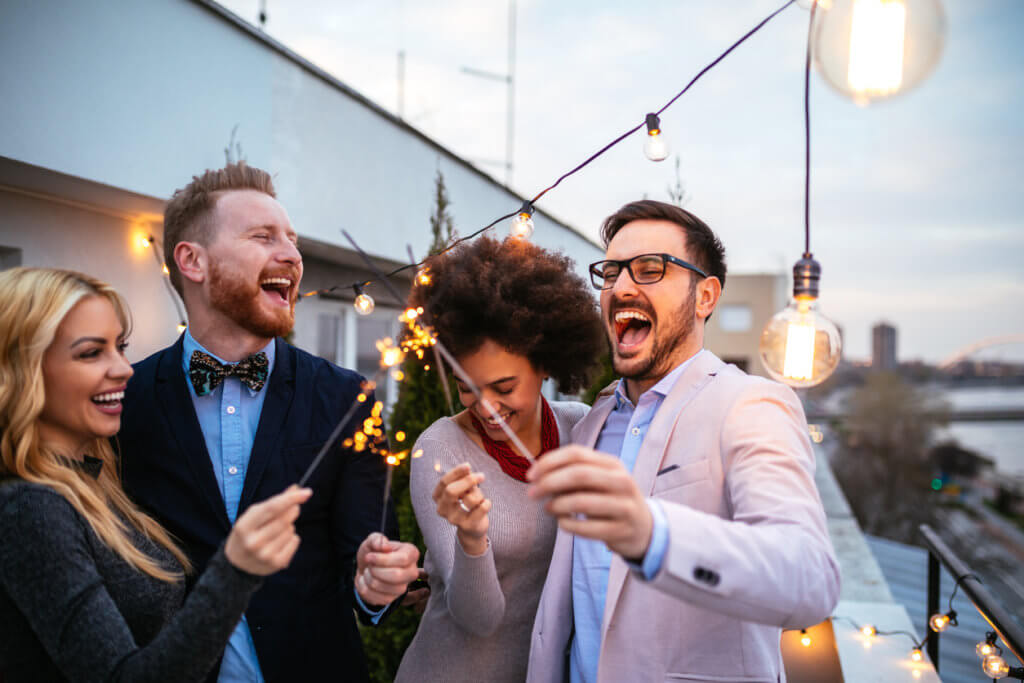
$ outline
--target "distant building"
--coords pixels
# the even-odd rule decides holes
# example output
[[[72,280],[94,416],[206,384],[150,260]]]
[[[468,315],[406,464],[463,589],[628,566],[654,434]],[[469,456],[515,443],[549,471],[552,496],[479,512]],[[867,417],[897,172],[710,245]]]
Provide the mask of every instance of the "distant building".
[[[897,331],[895,327],[885,322],[880,322],[872,327],[872,369],[891,371],[897,369]]]
[[[705,329],[705,346],[728,363],[733,363],[746,372],[763,376],[768,376],[760,360],[759,347],[761,332],[771,317],[785,307],[787,300],[787,276],[781,273],[773,274],[735,274],[729,273],[720,302]]]

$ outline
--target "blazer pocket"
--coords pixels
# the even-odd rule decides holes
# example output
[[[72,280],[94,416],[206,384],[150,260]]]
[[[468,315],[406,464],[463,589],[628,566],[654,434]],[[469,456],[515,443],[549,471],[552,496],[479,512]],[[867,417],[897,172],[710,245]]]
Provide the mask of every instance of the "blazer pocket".
[[[655,478],[652,495],[657,496],[669,491],[694,483],[710,479],[710,466],[707,459],[703,459],[682,465],[675,469],[670,469]]]

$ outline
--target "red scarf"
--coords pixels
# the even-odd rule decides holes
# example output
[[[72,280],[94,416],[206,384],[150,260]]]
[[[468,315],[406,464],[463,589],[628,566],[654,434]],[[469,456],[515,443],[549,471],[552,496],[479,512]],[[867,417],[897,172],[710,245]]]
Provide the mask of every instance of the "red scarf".
[[[485,451],[496,460],[505,474],[517,480],[525,482],[525,474],[531,463],[516,451],[515,447],[508,442],[492,440],[487,434],[484,427],[474,414],[469,412],[472,422],[482,441]],[[541,412],[541,451],[538,457],[549,451],[559,448],[559,436],[557,424],[552,411],[546,400],[541,396],[542,407]]]

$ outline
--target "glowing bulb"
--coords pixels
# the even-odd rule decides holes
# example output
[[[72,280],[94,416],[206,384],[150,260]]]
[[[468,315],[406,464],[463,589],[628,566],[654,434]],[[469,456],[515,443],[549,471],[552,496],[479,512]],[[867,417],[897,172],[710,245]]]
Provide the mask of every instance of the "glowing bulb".
[[[800,642],[805,648],[810,646],[812,644],[812,640],[810,636],[806,632],[806,630],[801,630],[802,637]]]
[[[398,464],[399,460],[396,456],[392,455],[388,455],[386,459],[387,464],[393,466]]]
[[[418,271],[416,276],[416,280],[419,285],[426,286],[430,285],[432,281],[432,277],[429,273],[429,267],[424,267]]]
[[[534,223],[532,219],[532,215],[534,210],[529,201],[526,201],[521,208],[513,220],[510,230],[510,236],[521,239],[528,239],[533,235],[534,229]]]
[[[976,653],[979,657],[983,658],[997,653],[997,649],[995,645],[987,641],[983,641],[978,643],[976,647]]]
[[[144,249],[150,247],[151,243],[150,239],[146,236],[141,236],[137,238],[137,244],[139,248]]]
[[[832,0],[828,3],[819,3],[814,19],[813,36],[814,59],[825,80],[838,91],[862,105],[906,91],[921,82],[936,66],[943,48],[945,32],[945,17],[939,0]]]
[[[935,632],[940,633],[946,630],[950,623],[950,619],[948,615],[944,614],[935,614],[930,618],[929,623],[930,628]]]
[[[404,353],[400,347],[394,345],[394,341],[389,337],[376,342],[376,346],[381,355],[381,365],[384,367],[393,367],[404,361]]]
[[[987,656],[983,659],[982,666],[983,672],[989,677],[993,679],[1000,679],[1006,677],[1010,670],[1008,664],[1001,656],[996,654]]]
[[[646,119],[647,135],[644,145],[644,152],[646,157],[651,160],[657,162],[662,161],[669,156],[669,146],[661,129],[659,117],[652,113],[647,115]]]
[[[375,303],[372,297],[364,293],[360,293],[355,298],[353,305],[357,313],[361,315],[369,315],[374,311]]]
[[[920,648],[916,648],[911,651],[910,656],[911,660],[915,662],[919,662],[923,661],[924,656]]]
[[[187,328],[187,324],[184,322],[182,322],[177,325],[177,330],[179,334],[183,333]]]
[[[837,326],[818,311],[818,281],[820,277],[820,266],[811,258],[806,256],[794,266],[794,297],[784,310],[772,317],[762,332],[760,343],[760,354],[763,365],[771,377],[794,387],[810,387],[818,384],[831,375],[840,360],[841,342]]]
[[[162,264],[162,272],[166,277],[170,274],[168,268],[166,264]]]
[[[861,628],[861,632],[865,637],[872,638],[877,635],[877,631],[875,627],[871,625],[866,625]]]
[[[404,431],[398,431],[395,435],[395,439],[400,442],[402,442],[406,439],[406,435]]]

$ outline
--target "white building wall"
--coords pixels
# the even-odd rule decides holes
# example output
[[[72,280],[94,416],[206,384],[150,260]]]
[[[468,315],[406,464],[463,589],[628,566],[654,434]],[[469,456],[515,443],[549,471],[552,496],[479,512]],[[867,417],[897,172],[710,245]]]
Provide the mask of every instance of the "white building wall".
[[[247,161],[275,173],[281,199],[301,235],[347,248],[338,230],[345,227],[370,253],[404,263],[407,242],[422,257],[429,241],[427,218],[431,211],[434,173],[440,167],[448,184],[458,228],[464,235],[519,207],[521,200],[494,181],[380,109],[368,104],[203,3],[187,0],[94,0],[87,2],[6,3],[0,13],[0,155],[151,197],[165,198],[203,169],[221,166],[232,128],[236,126]],[[599,249],[580,235],[542,214],[535,216],[538,244],[560,248],[582,265],[599,257]]]

